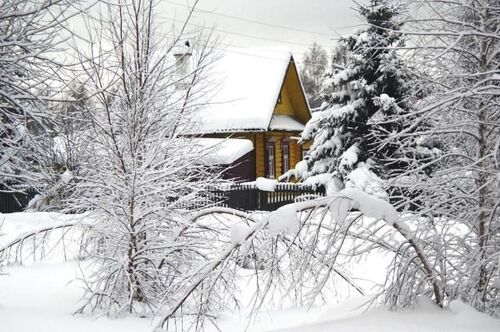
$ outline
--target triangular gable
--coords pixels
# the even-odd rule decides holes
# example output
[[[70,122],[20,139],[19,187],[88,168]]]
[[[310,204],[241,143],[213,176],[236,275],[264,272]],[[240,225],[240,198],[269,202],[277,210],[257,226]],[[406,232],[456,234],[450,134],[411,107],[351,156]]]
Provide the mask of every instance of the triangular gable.
[[[300,131],[309,120],[311,116],[309,105],[303,88],[293,56],[291,56],[282,85],[280,89],[280,93],[268,125],[268,130],[279,130]]]

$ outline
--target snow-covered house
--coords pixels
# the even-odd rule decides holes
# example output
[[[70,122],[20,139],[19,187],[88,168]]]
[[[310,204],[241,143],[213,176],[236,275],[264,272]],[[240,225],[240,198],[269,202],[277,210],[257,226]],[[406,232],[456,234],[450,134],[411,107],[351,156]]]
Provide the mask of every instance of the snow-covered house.
[[[311,115],[293,56],[288,51],[274,50],[261,50],[227,51],[224,57],[218,61],[213,72],[220,84],[208,108],[203,110],[199,116],[197,133],[206,138],[228,140],[221,147],[229,152],[222,153],[227,158],[219,164],[231,165],[230,171],[232,176],[240,180],[253,180],[257,177],[277,178],[301,160],[305,152],[305,147],[298,144],[297,139]],[[247,144],[242,144],[241,140],[246,140]]]

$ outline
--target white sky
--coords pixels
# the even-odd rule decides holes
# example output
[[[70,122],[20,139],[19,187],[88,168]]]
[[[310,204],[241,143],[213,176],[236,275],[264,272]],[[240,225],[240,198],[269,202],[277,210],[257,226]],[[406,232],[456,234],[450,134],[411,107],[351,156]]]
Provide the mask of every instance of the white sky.
[[[311,46],[313,42],[317,42],[330,52],[334,47],[338,38],[349,34],[361,24],[361,20],[355,10],[356,4],[351,0],[200,0],[188,28],[195,29],[200,26],[213,27],[215,36],[221,37],[221,45],[226,52],[244,53],[243,48],[262,47],[279,49],[270,51],[266,57],[271,58],[275,57],[280,58],[279,53],[290,50],[300,65],[304,52]],[[158,6],[156,10],[157,22],[160,26],[159,30],[168,33],[171,29],[172,25],[181,26],[195,0],[158,0]],[[81,51],[88,47],[88,43],[81,41],[87,39],[88,33],[82,17],[78,16],[70,22],[70,29],[80,37],[75,39],[75,43]],[[93,16],[99,11],[99,7],[92,7],[89,13]],[[356,0],[365,4],[368,0]]]
[[[197,7],[198,11],[193,15],[192,24],[202,24],[208,26],[215,26],[215,33],[221,36],[226,47],[234,47],[235,51],[241,47],[273,47],[286,48],[292,51],[298,61],[306,49],[315,41],[321,44],[328,50],[333,48],[339,35],[347,35],[361,23],[354,9],[355,5],[351,0],[200,0]],[[179,21],[185,17],[188,11],[187,7],[193,4],[195,0],[160,0],[159,15],[160,21],[171,25],[173,17]],[[291,28],[284,29],[243,21],[248,20],[262,23]],[[315,33],[294,31],[290,29],[310,31]],[[225,15],[233,16],[241,19],[230,18]]]

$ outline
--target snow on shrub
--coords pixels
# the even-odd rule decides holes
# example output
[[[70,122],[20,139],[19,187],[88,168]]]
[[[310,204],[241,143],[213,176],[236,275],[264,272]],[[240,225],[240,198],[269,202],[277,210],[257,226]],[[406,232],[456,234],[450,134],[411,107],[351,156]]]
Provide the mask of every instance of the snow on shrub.
[[[348,216],[349,212],[353,206],[353,202],[349,199],[337,198],[330,204],[330,212],[332,217],[335,222],[340,224],[344,222]]]
[[[339,196],[344,196],[352,200],[352,207],[359,210],[368,217],[371,217],[377,219],[382,219],[391,224],[397,223],[399,219],[399,216],[395,208],[389,203],[381,199],[368,194],[358,189],[352,188],[346,188],[339,193]]]
[[[232,245],[233,244],[241,244],[245,242],[247,236],[248,236],[250,229],[250,227],[245,224],[241,223],[239,223],[234,225],[231,227],[230,236]]]
[[[274,237],[282,233],[289,234],[294,234],[299,232],[300,228],[300,221],[296,210],[293,204],[291,205],[286,205],[270,213],[268,217],[268,230],[270,235]]]

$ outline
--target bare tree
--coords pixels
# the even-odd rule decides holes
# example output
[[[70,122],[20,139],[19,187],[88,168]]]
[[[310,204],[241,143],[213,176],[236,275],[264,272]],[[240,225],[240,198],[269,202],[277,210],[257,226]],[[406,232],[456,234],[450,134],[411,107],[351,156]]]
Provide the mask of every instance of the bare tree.
[[[419,86],[425,88],[425,93],[414,93],[421,98],[418,109],[410,116],[417,116],[412,126],[386,140],[402,144],[416,137],[421,143],[421,149],[433,150],[437,158],[408,172],[396,180],[412,191],[421,193],[411,198],[418,208],[415,221],[419,224],[427,253],[431,257],[447,299],[461,298],[481,311],[493,313],[498,309],[498,291],[492,284],[497,271],[500,233],[500,217],[498,213],[499,197],[497,184],[498,164],[496,160],[498,156],[497,142],[500,134],[499,90],[500,38],[500,9],[497,1],[474,1],[464,0],[449,2],[426,0],[414,5],[414,16],[405,33],[412,41],[410,51],[421,79]],[[431,176],[420,175],[426,166],[435,169]],[[420,125],[427,122],[435,125],[410,132]]]
[[[206,152],[186,135],[194,124],[195,114],[206,101],[211,89],[211,83],[205,74],[217,55],[209,35],[199,31],[188,34],[183,26],[180,31],[160,31],[155,20],[156,0],[111,1],[102,5],[94,20],[88,21],[91,53],[79,53],[91,98],[84,114],[92,123],[86,132],[85,161],[75,176],[76,189],[67,201],[68,210],[88,210],[97,223],[92,229],[98,245],[89,252],[95,265],[84,280],[87,286],[85,302],[80,311],[102,311],[112,314],[123,312],[153,314],[164,299],[176,299],[181,286],[179,279],[194,272],[199,264],[207,259],[202,247],[211,245],[201,231],[189,228],[189,211],[211,203],[211,186],[218,177],[217,173],[198,161]]]
[[[309,49],[305,52],[301,70],[300,73],[301,79],[311,108],[316,108],[320,106],[322,101],[320,97],[322,85],[325,80],[328,69],[328,58],[327,51],[320,45],[314,42]]]

